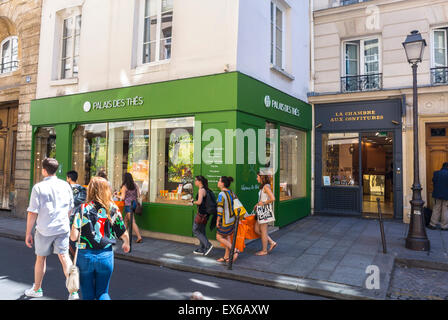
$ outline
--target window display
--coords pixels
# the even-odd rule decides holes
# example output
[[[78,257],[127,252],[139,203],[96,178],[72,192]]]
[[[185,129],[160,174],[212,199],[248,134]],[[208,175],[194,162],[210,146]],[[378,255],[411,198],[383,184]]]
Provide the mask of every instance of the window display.
[[[194,152],[193,135],[194,118],[173,118],[171,119],[151,120],[151,142],[150,181],[150,202],[190,205],[193,197],[193,186],[194,182],[193,167],[193,156]]]
[[[41,172],[42,166],[42,161],[46,158],[56,158],[56,135],[55,131],[53,127],[40,127],[35,136],[35,143],[34,152],[35,156],[34,163],[34,183],[42,181],[43,177]]]
[[[106,173],[113,191],[119,191],[121,187],[124,174],[129,171],[133,176],[134,181],[138,184],[143,196],[143,201],[148,201],[147,197],[149,185],[149,121],[130,121],[126,122],[121,122],[102,124],[95,124],[81,125],[75,130],[73,140],[73,169],[78,171],[80,184],[87,185],[92,177],[101,172]]]
[[[87,185],[92,177],[97,175],[101,171],[106,172],[107,156],[107,124],[90,124],[78,126],[73,135],[73,146],[72,169],[78,172],[78,183],[82,185]]]
[[[120,191],[123,177],[126,172],[131,173],[141,192],[143,201],[189,205],[192,198],[194,177],[193,172],[193,132],[194,118],[176,118],[172,119],[134,121],[79,125],[73,135],[73,149],[72,168],[79,173],[79,184],[88,185],[91,178],[102,171],[106,174],[113,191]]]
[[[359,133],[331,133],[331,134],[322,134],[322,168],[323,186],[352,186],[359,185],[359,171],[358,167],[359,159]]]
[[[306,195],[306,133],[302,131],[280,126],[280,201],[281,201],[305,197]]]

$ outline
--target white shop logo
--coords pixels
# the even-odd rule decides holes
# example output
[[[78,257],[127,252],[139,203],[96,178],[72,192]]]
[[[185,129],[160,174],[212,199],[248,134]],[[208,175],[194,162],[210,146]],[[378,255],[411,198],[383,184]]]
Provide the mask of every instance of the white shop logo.
[[[299,117],[300,115],[300,111],[299,109],[280,102],[273,99],[268,95],[266,95],[264,99],[264,103],[267,109],[268,108],[273,108],[290,114]]]
[[[86,101],[83,106],[84,113],[85,112],[89,112],[91,109],[91,103],[88,101]]]

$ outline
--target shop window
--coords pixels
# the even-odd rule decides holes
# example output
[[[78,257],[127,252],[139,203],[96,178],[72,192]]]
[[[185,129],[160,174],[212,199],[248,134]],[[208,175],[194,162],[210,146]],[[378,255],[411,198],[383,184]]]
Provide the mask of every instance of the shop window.
[[[322,134],[322,168],[323,186],[359,186],[359,133],[331,133],[331,134]]]
[[[132,122],[127,122],[109,123],[108,134],[108,157],[107,173],[112,185],[114,191],[119,191],[121,187],[124,173],[128,172],[132,174],[134,180],[138,185],[143,196],[142,201],[148,201],[149,178],[149,130],[150,126],[149,121],[136,121]]]
[[[285,127],[280,127],[280,201],[288,200],[292,199],[305,197],[307,184],[306,179],[306,132],[301,131]]]
[[[138,184],[143,196],[143,201],[147,201],[149,178],[149,121],[131,121],[129,122],[120,122],[104,124],[96,124],[80,125],[75,131],[73,137],[73,147],[72,168],[78,172],[80,184],[88,185],[91,178],[100,172],[104,172],[107,176],[113,191],[118,191],[121,189],[124,173],[129,172],[133,175],[134,181]]]
[[[78,184],[87,185],[92,177],[97,175],[101,171],[106,172],[107,154],[107,124],[89,124],[78,126],[73,135],[72,169],[78,172]]]
[[[34,176],[33,182],[36,183],[42,181],[43,177],[41,172],[42,166],[42,161],[46,158],[56,158],[56,135],[55,131],[53,127],[41,127],[36,131],[34,142],[35,140],[34,151],[35,156],[34,161]]]
[[[192,198],[194,177],[193,176],[193,132],[194,118],[176,118],[172,119],[135,121],[79,125],[73,135],[73,145],[72,168],[78,172],[80,184],[87,185],[92,177],[103,171],[107,176],[113,191],[121,190],[123,176],[127,172],[132,174],[142,193],[143,201],[189,205]]]
[[[193,172],[193,154],[194,150],[193,139],[193,134],[194,118],[175,118],[169,119],[155,120],[151,121],[151,149],[150,172],[150,202],[167,203],[189,205],[192,198],[193,192],[194,177]]]

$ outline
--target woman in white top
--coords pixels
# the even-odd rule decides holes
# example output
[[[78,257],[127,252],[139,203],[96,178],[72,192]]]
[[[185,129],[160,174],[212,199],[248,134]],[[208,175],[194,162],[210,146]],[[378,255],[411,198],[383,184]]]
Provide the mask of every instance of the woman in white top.
[[[264,220],[257,216],[257,221],[255,224],[255,232],[261,236],[262,250],[257,252],[256,255],[261,256],[267,255],[269,253],[277,246],[276,242],[272,240],[268,234],[268,222],[271,222],[273,220]],[[271,189],[270,184],[270,176],[266,175],[261,175],[259,172],[257,175],[257,180],[260,185],[259,197],[259,201],[254,207],[254,211],[256,212],[258,206],[265,206],[270,205],[272,209],[275,198]],[[270,247],[268,251],[267,247],[269,241]]]

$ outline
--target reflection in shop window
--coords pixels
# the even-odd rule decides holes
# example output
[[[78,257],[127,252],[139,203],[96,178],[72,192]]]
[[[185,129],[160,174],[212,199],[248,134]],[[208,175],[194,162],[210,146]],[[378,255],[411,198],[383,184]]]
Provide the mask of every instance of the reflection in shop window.
[[[95,124],[81,125],[75,130],[73,138],[73,169],[77,171],[79,175],[79,183],[87,185],[92,177],[98,175],[99,172],[105,172],[107,176],[113,191],[120,191],[123,177],[127,171],[132,174],[142,193],[143,201],[147,201],[149,174],[149,121],[129,121],[104,124]]]
[[[280,127],[280,201],[304,197],[306,196],[306,132],[301,131],[285,127]]]
[[[192,198],[194,178],[193,173],[193,154],[194,150],[193,139],[193,134],[194,118],[175,118],[171,119],[151,120],[151,149],[150,172],[150,201],[153,202],[189,205]]]
[[[359,185],[359,133],[331,133],[331,134],[322,134],[322,168],[323,186],[350,186]]]
[[[53,127],[43,127],[38,129],[37,133],[35,135],[35,143],[34,152],[35,156],[34,163],[34,178],[33,182],[36,183],[42,181],[43,177],[41,172],[42,166],[42,161],[46,158],[56,158],[56,135],[55,131]]]
[[[194,118],[176,118],[172,119],[133,121],[95,124],[79,125],[73,135],[73,147],[72,168],[78,172],[80,184],[87,185],[92,177],[102,171],[106,173],[113,191],[120,191],[124,175],[127,171],[132,174],[141,191],[144,201],[189,205],[192,198],[194,177],[193,176],[193,132]]]
[[[78,126],[73,135],[73,146],[72,169],[78,172],[78,183],[82,185],[88,185],[91,178],[95,176],[101,171],[106,172],[107,150],[107,124],[89,124]]]
[[[109,123],[108,136],[108,158],[107,173],[112,185],[114,191],[119,191],[121,187],[124,174],[127,172],[131,173],[141,192],[143,201],[148,201],[149,175],[149,130],[150,126],[149,121],[135,121],[131,122],[127,122]]]

